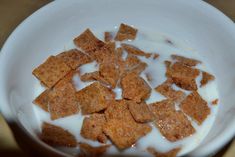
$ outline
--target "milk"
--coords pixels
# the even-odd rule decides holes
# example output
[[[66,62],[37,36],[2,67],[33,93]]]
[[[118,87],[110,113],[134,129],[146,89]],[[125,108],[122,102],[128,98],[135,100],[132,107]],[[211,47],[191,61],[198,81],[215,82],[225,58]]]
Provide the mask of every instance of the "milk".
[[[161,34],[140,30],[135,41],[125,41],[129,44],[133,44],[146,52],[157,53],[160,55],[156,60],[152,57],[148,58],[142,57],[137,57],[148,64],[148,66],[140,75],[151,87],[153,89],[150,96],[146,101],[148,104],[165,99],[166,98],[154,90],[154,88],[163,83],[166,79],[165,75],[166,69],[164,62],[166,60],[171,60],[170,55],[172,54],[176,54],[200,60],[203,62],[195,67],[213,74],[205,58],[200,57],[200,53],[192,49],[179,41]],[[179,156],[184,155],[195,149],[207,135],[211,128],[215,119],[218,108],[218,105],[212,105],[210,101],[219,98],[216,81],[211,81],[205,86],[198,89],[199,94],[207,101],[211,111],[211,113],[203,123],[199,127],[189,116],[188,118],[196,130],[196,133],[191,136],[175,142],[171,142],[166,139],[152,123],[148,123],[152,126],[152,131],[148,134],[137,141],[137,143],[130,148],[120,151],[115,146],[111,146],[107,151],[105,155],[112,154],[143,156],[152,156],[146,150],[147,147],[152,147],[161,152],[165,152],[178,147],[182,148],[178,155]],[[80,135],[81,126],[85,117],[81,115],[81,113],[52,121],[50,119],[50,115],[36,105],[34,105],[35,114],[38,120],[38,127],[45,121],[55,125],[60,126],[73,134],[76,138],[78,142],[85,142],[93,146],[103,145],[98,142],[85,139]],[[81,74],[98,70],[98,66],[96,62],[92,62],[84,65],[79,68]],[[78,75],[74,75],[73,81],[78,91],[94,82],[85,82],[81,81]],[[79,152],[79,148],[56,148],[74,155]],[[116,100],[121,99],[122,88],[117,87],[113,90],[116,94]],[[36,87],[35,97],[43,91],[43,89],[39,83]],[[174,89],[184,91],[187,95],[191,93],[176,86],[176,85],[172,85]],[[74,45],[70,42],[64,47],[67,49],[74,48]],[[196,78],[196,82],[200,88],[201,75]],[[152,79],[151,83],[148,81],[146,75],[151,73]],[[103,38],[103,34],[95,34],[101,39]],[[122,57],[126,58],[127,54],[125,51]],[[176,109],[179,110],[179,104],[176,104]],[[119,42],[116,46],[120,46]],[[109,140],[108,143],[112,143]]]

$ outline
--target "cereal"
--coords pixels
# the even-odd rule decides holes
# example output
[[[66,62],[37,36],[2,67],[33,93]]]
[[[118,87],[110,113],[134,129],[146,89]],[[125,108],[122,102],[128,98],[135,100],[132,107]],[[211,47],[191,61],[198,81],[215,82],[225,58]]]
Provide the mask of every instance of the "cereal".
[[[72,80],[74,75],[78,74],[80,72],[73,70],[71,70],[68,74],[57,83],[54,87],[54,89],[60,89],[61,87],[61,89],[67,86],[67,84],[69,84],[73,85],[73,84]]]
[[[154,113],[156,120],[155,119],[155,124],[162,134],[162,135],[166,137],[169,141],[174,142],[181,139],[189,136],[195,132],[195,130],[188,119],[187,118],[181,111],[176,111],[175,108],[174,103],[170,100],[165,100],[151,104],[150,105],[153,113]]]
[[[151,55],[151,53],[147,53],[132,45],[123,43],[121,45],[125,51],[126,51],[130,54],[142,56],[146,56],[144,57],[149,58]]]
[[[115,94],[110,90],[106,87],[105,87],[98,82],[95,82],[79,91],[76,93],[80,106],[81,106],[82,114],[89,114],[101,111],[107,108],[108,106],[107,101],[115,98]]]
[[[65,64],[62,60],[54,56],[50,56],[45,62],[35,69],[34,68],[33,73],[46,87],[50,88],[52,87],[61,79],[71,70],[71,68]]]
[[[116,58],[115,51],[115,44],[114,42],[110,42],[108,43],[107,43],[101,48],[96,51],[95,52],[93,55],[93,56],[98,63],[102,63],[106,62],[110,63],[111,62],[115,62]]]
[[[216,99],[211,102],[213,106],[214,105],[217,105],[219,100],[220,99]]]
[[[104,32],[104,38],[105,42],[110,42],[113,38],[112,33],[110,32]]]
[[[94,71],[96,72],[86,73],[81,76],[80,77],[81,80],[85,82],[90,81],[98,81],[103,84],[105,85],[109,85],[109,82],[106,80],[101,76],[99,71]]]
[[[150,86],[146,83],[146,81],[135,73],[127,73],[121,80],[121,87],[123,91],[122,92],[122,96],[123,98],[132,100],[137,102],[141,102],[141,101],[146,99],[150,96],[151,90]]]
[[[181,102],[180,107],[184,113],[185,113],[191,117],[193,119],[200,125],[207,117],[210,113],[210,109],[207,105],[207,103],[204,99],[203,101],[202,97],[195,91],[189,95]]]
[[[158,58],[159,58],[160,55],[155,53],[153,56],[153,58],[154,60]]]
[[[82,127],[81,131],[81,134],[84,138],[96,141],[97,140],[102,143],[105,143],[107,139],[105,135],[103,134],[103,130],[102,130],[105,123],[106,122],[104,114],[95,114],[97,113],[90,115],[90,117],[85,117],[85,120],[84,118]]]
[[[105,153],[106,151],[110,146],[111,145],[105,145],[94,147],[86,143],[79,143],[80,151],[81,149],[80,156],[78,157],[82,156],[87,157],[87,156],[92,157],[98,157]]]
[[[48,89],[46,90],[39,95],[33,102],[33,103],[37,105],[47,112],[49,112],[48,108],[49,96],[50,90]]]
[[[79,105],[75,94],[75,90],[73,86],[71,84],[67,84],[67,86],[63,88],[61,88],[57,90],[55,89],[50,93],[49,98],[49,109],[51,117],[52,121],[53,120],[76,114],[79,112]]]
[[[136,141],[150,132],[152,128],[148,125],[146,124],[142,124],[134,123],[132,122],[119,119],[110,119],[112,120],[108,120],[108,121],[104,126],[104,127],[103,131],[119,149],[124,149],[132,146]]]
[[[93,60],[92,58],[80,51],[76,49],[72,49],[61,53],[56,56],[57,57],[64,61],[65,63],[73,69],[75,69],[80,66],[87,63],[92,62]]]
[[[48,144],[52,146],[62,146],[71,147],[75,147],[77,146],[77,142],[74,136],[69,132],[58,126],[57,126],[44,122],[42,126],[42,132],[40,136],[41,140]]]
[[[167,152],[160,152],[156,151],[153,147],[149,147],[148,146],[147,151],[153,155],[153,156],[158,157],[176,157],[178,153],[181,149],[182,148],[175,148]]]
[[[154,118],[153,114],[152,113],[148,107],[146,103],[142,102],[143,103],[138,104],[132,101],[127,101],[128,103],[128,107],[132,115],[136,122],[138,122],[143,123],[152,121]]]
[[[125,62],[127,69],[133,68],[135,66],[141,63],[140,59],[136,56],[131,54],[128,54],[128,55]]]
[[[214,76],[208,73],[203,71],[202,74],[202,80],[199,82],[201,83],[200,87],[202,87],[206,85],[209,81],[212,81],[216,78]]]
[[[134,40],[136,37],[137,31],[138,30],[132,27],[122,23],[120,26],[118,31],[115,37],[115,40],[118,41],[129,40],[127,39]]]
[[[196,66],[196,65],[201,63],[201,61],[195,59],[189,58],[188,58],[181,56],[173,54],[172,56],[171,54],[171,58],[178,61],[179,62],[185,65],[190,66]]]
[[[97,38],[95,36],[90,30],[91,29],[86,29],[86,30],[73,40],[75,45],[82,49],[84,51],[88,54],[92,56],[95,51],[99,49],[105,45],[105,43]]]

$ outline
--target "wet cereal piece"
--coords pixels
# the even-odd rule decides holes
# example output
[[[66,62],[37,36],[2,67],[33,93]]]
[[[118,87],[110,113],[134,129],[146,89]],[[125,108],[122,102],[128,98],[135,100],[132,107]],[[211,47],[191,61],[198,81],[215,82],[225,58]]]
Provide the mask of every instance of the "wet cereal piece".
[[[115,88],[120,75],[120,73],[119,69],[117,65],[113,63],[102,63],[101,65],[100,63],[99,69],[101,77],[105,79],[104,80],[109,83],[109,86],[110,84],[112,88]]]
[[[163,83],[155,88],[155,90],[167,98],[173,100],[174,102],[178,102],[182,101],[185,97],[186,96],[183,91],[178,90],[178,91],[173,89],[172,86],[171,88],[173,82],[171,81],[173,80],[169,79],[167,80]]]
[[[42,133],[40,135],[41,140],[48,144],[52,146],[60,146],[71,147],[75,147],[77,146],[77,142],[76,139],[71,133],[64,129],[58,126],[57,126],[44,122],[42,126]]]
[[[150,110],[147,104],[143,102],[139,104],[136,103],[132,101],[128,101],[128,107],[132,115],[136,122],[144,123],[147,122],[153,121],[154,117],[153,113]]]
[[[85,117],[85,119],[83,121],[82,130],[81,128],[81,133],[80,133],[84,138],[96,141],[97,140],[102,143],[105,143],[107,140],[106,136],[103,133],[103,127],[106,122],[106,120],[104,114],[93,114],[89,116],[91,117]]]
[[[145,56],[147,58],[151,57],[151,53],[147,53],[132,45],[123,43],[121,45],[125,51],[126,51],[130,54],[142,56]]]
[[[68,74],[57,83],[54,87],[54,89],[60,89],[61,87],[61,89],[65,87],[69,84],[73,85],[73,81],[72,80],[74,75],[79,74],[79,71],[71,70]]]
[[[216,78],[214,76],[208,73],[203,71],[202,74],[202,80],[199,82],[201,83],[200,87],[204,86],[210,81],[212,81]]]
[[[80,151],[81,155],[78,157],[82,156],[87,157],[87,156],[92,157],[98,157],[105,153],[107,150],[111,145],[104,145],[96,147],[94,147],[86,143],[79,143],[79,145],[81,152]]]
[[[110,32],[104,32],[104,38],[105,42],[110,42],[113,38],[112,33]]]
[[[171,61],[166,60],[165,62],[164,60],[164,63],[166,67],[166,68],[168,71],[171,66]]]
[[[172,142],[182,139],[189,136],[194,133],[195,133],[195,130],[188,119],[187,118],[181,111],[176,111],[175,108],[173,101],[167,99],[162,101],[150,104],[150,107],[155,116],[155,123],[156,127],[160,130],[161,134],[167,139]]]
[[[134,40],[136,37],[137,33],[137,29],[134,28],[128,25],[122,23],[119,27],[119,29],[115,37],[115,40],[118,41],[129,40],[127,39],[131,40]]]
[[[141,63],[137,65],[137,66],[130,70],[130,72],[138,74],[138,75],[142,73],[140,72],[143,72],[146,68],[148,66],[147,63],[143,62],[141,62]]]
[[[91,31],[90,29],[86,29],[86,30],[73,40],[75,45],[80,48],[87,53],[92,56],[95,51],[99,49],[105,45],[105,43],[97,38],[95,36]]]
[[[63,88],[55,89],[51,92],[50,91],[49,100],[49,109],[51,117],[52,121],[53,120],[65,117],[76,114],[79,112],[79,105],[75,94],[76,92],[74,88],[71,84],[66,84],[68,85]]]
[[[92,62],[93,60],[92,58],[80,51],[76,49],[72,49],[61,53],[56,56],[57,57],[64,61],[65,63],[73,69],[75,69],[80,66],[87,63]]]
[[[128,55],[125,62],[127,70],[128,69],[130,69],[134,67],[135,66],[136,66],[141,63],[141,61],[137,56],[130,54],[128,54]]]
[[[172,56],[171,54],[171,58],[178,61],[179,62],[185,65],[190,66],[196,66],[196,65],[201,63],[201,61],[194,59],[181,56],[173,54]]]
[[[107,43],[101,48],[96,51],[95,52],[93,55],[94,59],[99,63],[110,62],[108,63],[112,62],[114,63],[116,59],[115,50],[115,42],[109,42]]]
[[[155,53],[153,56],[153,59],[155,59],[159,58],[160,55]]]
[[[176,62],[169,68],[167,68],[166,76],[169,78],[171,78],[176,85],[183,89],[188,90],[194,91],[197,90],[197,86],[195,78],[199,75],[200,71],[197,69],[192,68],[185,65],[181,63],[177,62]]]
[[[81,80],[85,82],[94,81],[98,81],[103,84],[105,85],[109,85],[109,82],[106,80],[101,76],[99,71],[94,71],[96,72],[86,73],[81,76],[80,77]]]
[[[62,60],[54,56],[50,56],[45,62],[33,70],[33,75],[35,75],[46,87],[50,88],[52,87],[61,79],[71,70],[71,68],[65,64]]]
[[[210,113],[210,108],[208,106],[206,101],[202,99],[202,97],[195,91],[189,95],[181,102],[180,107],[184,113],[185,113],[193,119],[200,125],[207,117]]]
[[[119,149],[124,149],[130,147],[135,143],[137,142],[137,140],[149,133],[152,129],[149,125],[145,124],[133,123],[133,122],[117,119],[110,119],[112,120],[108,120],[108,121],[104,126],[104,127],[103,131]]]
[[[51,90],[47,89],[39,95],[39,96],[32,102],[37,105],[47,112],[49,112],[48,108],[49,96],[50,91]]]
[[[120,82],[122,90],[122,96],[123,98],[132,100],[136,102],[141,102],[143,100],[147,99],[149,97],[151,92],[151,88],[144,79],[139,76],[138,75],[138,74],[132,72],[127,74],[122,78],[121,77],[121,82]]]
[[[160,152],[156,151],[153,147],[149,147],[148,146],[147,151],[150,153],[155,157],[176,157],[178,153],[181,149],[182,148],[175,148],[167,152]]]
[[[216,99],[212,101],[212,105],[217,105],[219,100],[220,99]]]
[[[76,93],[79,103],[81,107],[82,113],[84,115],[93,113],[101,111],[107,108],[108,106],[108,105],[107,101],[112,100],[115,98],[115,94],[109,89],[98,82],[96,82],[82,89]]]

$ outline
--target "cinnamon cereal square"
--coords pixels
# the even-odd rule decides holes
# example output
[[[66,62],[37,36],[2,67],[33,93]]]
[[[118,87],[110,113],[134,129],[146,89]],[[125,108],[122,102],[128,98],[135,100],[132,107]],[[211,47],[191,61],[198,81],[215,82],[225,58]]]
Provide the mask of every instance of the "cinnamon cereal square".
[[[153,155],[153,156],[158,157],[176,157],[178,153],[181,149],[182,148],[175,148],[169,151],[165,152],[159,152],[155,150],[156,149],[152,147],[149,147],[148,146],[147,151]]]
[[[77,142],[76,139],[71,133],[64,129],[58,126],[57,126],[44,122],[42,126],[42,132],[40,136],[41,140],[48,144],[52,146],[60,146],[71,147],[75,147],[77,146]]]
[[[110,42],[113,38],[112,33],[110,32],[104,32],[104,38],[105,42]]]
[[[92,56],[93,53],[97,50],[104,46],[105,43],[97,38],[95,36],[91,31],[90,29],[86,29],[86,30],[73,40],[75,45],[80,48],[88,54]]]
[[[47,89],[39,95],[33,102],[35,104],[42,108],[44,111],[49,112],[48,107],[49,98],[49,94],[51,90]]]
[[[79,143],[79,146],[81,151],[79,157],[99,157],[103,155],[101,154],[104,154],[111,145],[103,145],[95,147],[92,146],[86,143]]]
[[[210,108],[208,106],[206,101],[200,96],[198,92],[194,91],[189,95],[181,102],[180,107],[184,113],[185,113],[193,119],[194,119],[200,126],[203,122],[207,117],[210,113]]]
[[[68,74],[57,83],[56,84],[54,87],[54,89],[61,89],[66,87],[67,85],[68,84],[72,84],[70,85],[74,86],[73,83],[72,79],[73,81],[73,76],[80,73],[78,72],[80,71],[72,70],[68,73]]]
[[[95,72],[87,73],[86,73],[81,76],[80,77],[81,80],[85,82],[93,81],[97,81],[101,83],[102,84],[107,85],[107,86],[111,84],[105,79],[101,76],[99,71],[93,71]]]
[[[213,81],[215,78],[213,75],[207,72],[204,72],[203,70],[202,75],[202,80],[200,81],[201,85],[200,84],[201,87],[205,86],[208,82]]]
[[[176,111],[175,108],[173,101],[167,99],[162,101],[150,104],[153,113],[154,113],[156,120],[155,118],[155,123],[156,127],[160,130],[161,134],[168,140],[172,142],[182,139],[191,135],[196,132],[195,131],[195,130],[188,119],[187,118],[181,111]]]
[[[79,112],[79,107],[78,100],[77,100],[75,92],[76,92],[74,88],[71,84],[67,84],[67,86],[63,88],[55,89],[50,93],[49,98],[49,109],[51,117],[52,121],[53,120],[65,117],[76,114]]]
[[[61,79],[72,69],[67,65],[60,59],[54,56],[50,56],[45,62],[33,70],[33,75],[35,75],[46,87],[50,88],[52,87]]]
[[[109,89],[98,82],[96,82],[82,89],[76,93],[79,103],[81,107],[82,113],[84,115],[98,112],[103,110],[107,108],[108,106],[107,101],[112,100],[115,98],[115,94]]]
[[[151,57],[152,54],[151,53],[147,53],[132,45],[123,43],[121,45],[123,49],[129,53],[130,54],[142,56],[145,56],[147,58]]]
[[[122,90],[122,97],[126,99],[132,100],[138,103],[146,99],[150,96],[151,90],[151,88],[144,79],[139,76],[138,74],[134,73],[127,73],[122,79],[121,77],[121,82],[120,82]]]
[[[196,66],[196,65],[201,63],[201,61],[194,59],[185,57],[178,55],[173,54],[172,56],[171,54],[171,58],[185,65],[190,66]]]
[[[127,39],[131,40],[134,40],[136,37],[137,33],[137,29],[134,28],[128,25],[122,23],[119,27],[119,29],[116,35],[115,40],[118,41],[129,40]]]
[[[102,142],[100,143],[105,143],[107,139],[106,137],[103,133],[103,127],[106,122],[106,120],[104,114],[95,114],[97,113],[90,115],[90,117],[85,117],[85,119],[83,121],[82,130],[81,128],[81,133],[80,133],[84,138],[92,140]]]
[[[84,64],[91,62],[93,59],[87,55],[80,51],[76,49],[72,49],[61,53],[56,56],[57,57],[64,61],[64,63],[65,63],[73,69],[75,69]]]
[[[109,43],[105,43],[105,45],[103,47],[96,51],[95,52],[93,55],[94,59],[99,63],[103,63],[105,62],[109,63],[112,62],[114,63],[116,59],[115,50],[115,42],[107,42]]]

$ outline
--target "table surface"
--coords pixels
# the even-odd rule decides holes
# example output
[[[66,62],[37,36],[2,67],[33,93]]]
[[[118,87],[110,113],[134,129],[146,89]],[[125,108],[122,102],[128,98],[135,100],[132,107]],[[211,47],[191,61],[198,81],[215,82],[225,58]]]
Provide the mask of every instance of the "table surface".
[[[50,0],[0,0],[0,49],[7,38],[17,25],[28,16],[41,7],[45,5],[50,2],[52,1]],[[1,115],[0,116],[0,156],[24,156],[22,151],[19,148],[14,139],[10,130]],[[235,21],[235,0],[207,0],[207,2],[211,4],[223,12],[234,21]],[[234,157],[235,151],[235,140],[233,140],[218,153],[214,156],[217,157]]]

